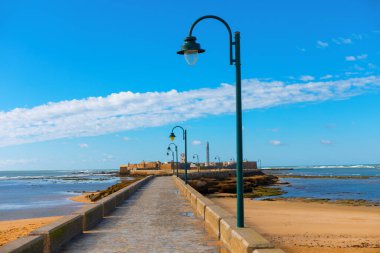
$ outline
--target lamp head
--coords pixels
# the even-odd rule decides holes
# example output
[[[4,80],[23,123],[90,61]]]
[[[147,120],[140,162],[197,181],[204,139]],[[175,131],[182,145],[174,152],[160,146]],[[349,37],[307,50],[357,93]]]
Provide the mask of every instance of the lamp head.
[[[193,36],[189,36],[184,39],[185,43],[181,46],[181,50],[176,53],[179,54],[184,55],[186,60],[189,65],[193,65],[197,62],[198,58],[198,54],[201,53],[205,52],[205,50],[201,48],[199,43],[196,43],[196,37]]]
[[[169,152],[167,152],[167,157],[169,154]]]
[[[172,150],[171,149],[169,145],[167,149],[168,152]]]
[[[176,137],[174,133],[172,131],[169,137],[171,141],[174,141],[175,137]]]

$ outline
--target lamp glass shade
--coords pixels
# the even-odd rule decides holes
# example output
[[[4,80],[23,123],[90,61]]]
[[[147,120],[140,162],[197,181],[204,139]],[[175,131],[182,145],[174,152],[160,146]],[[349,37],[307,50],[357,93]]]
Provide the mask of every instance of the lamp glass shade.
[[[188,50],[184,52],[184,56],[186,61],[189,65],[195,65],[198,59],[198,50]]]
[[[173,132],[172,132],[169,137],[171,141],[174,141],[175,137],[176,137]]]

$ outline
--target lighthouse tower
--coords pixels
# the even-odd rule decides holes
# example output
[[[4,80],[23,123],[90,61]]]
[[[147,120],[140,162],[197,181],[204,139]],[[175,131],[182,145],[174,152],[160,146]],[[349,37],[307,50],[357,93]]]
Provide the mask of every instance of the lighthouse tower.
[[[210,165],[209,161],[210,163],[209,156],[209,142],[206,142],[206,166],[209,166]]]

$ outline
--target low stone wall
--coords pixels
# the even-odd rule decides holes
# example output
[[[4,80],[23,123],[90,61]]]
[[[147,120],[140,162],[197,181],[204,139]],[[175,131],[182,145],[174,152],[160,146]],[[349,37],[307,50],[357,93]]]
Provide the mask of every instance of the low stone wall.
[[[133,176],[134,175],[147,175],[164,176],[168,176],[172,175],[172,174],[171,170],[131,170],[129,173],[129,175]]]
[[[0,248],[0,252],[3,253],[32,253],[43,252],[44,247],[44,243],[43,236],[29,236],[31,235],[23,237],[8,243],[1,247]]]
[[[232,177],[236,176],[236,170],[230,170],[232,169],[226,170],[224,169],[220,171],[208,171],[194,172],[188,173],[188,178],[189,180],[196,179],[203,177],[208,178],[221,178]],[[243,170],[243,175],[246,176],[262,175],[264,174],[261,170],[255,169],[252,169],[248,170]],[[184,176],[185,175],[181,174],[179,175],[183,180]]]
[[[103,212],[103,205],[100,203],[95,203],[93,204],[89,204],[74,212],[74,214],[79,214],[83,215],[83,231],[89,230],[90,229],[96,226],[103,218],[104,217]]]
[[[279,249],[274,249],[273,245],[253,229],[248,227],[240,228],[236,227],[236,217],[217,205],[209,199],[205,197],[189,185],[185,185],[181,179],[173,176],[177,186],[182,193],[190,202],[196,214],[203,219],[212,232],[216,236],[224,243],[231,253],[283,253],[285,252]]]
[[[63,245],[79,234],[81,234],[83,230],[83,215],[79,214],[75,214],[71,215],[68,215],[50,224],[44,226],[31,232],[31,235],[39,235],[43,237],[44,243],[44,252],[51,252],[53,253],[58,252],[62,245]]]
[[[30,235],[20,238],[5,245],[0,248],[0,253],[53,253],[58,252],[63,245],[79,234],[96,226],[104,217],[112,212],[116,207],[116,206],[121,204],[138,189],[154,177],[155,176],[148,176],[102,199],[96,203],[87,205],[71,214],[64,217],[50,224],[44,226],[36,230],[32,231]]]

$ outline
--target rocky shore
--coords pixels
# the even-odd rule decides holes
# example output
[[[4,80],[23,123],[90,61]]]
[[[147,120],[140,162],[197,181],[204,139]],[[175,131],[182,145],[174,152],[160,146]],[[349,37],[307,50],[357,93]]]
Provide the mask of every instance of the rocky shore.
[[[236,194],[236,177],[232,175],[224,178],[215,178],[201,177],[197,179],[189,180],[189,184],[199,192],[205,195],[212,197],[234,197]],[[244,197],[249,197],[253,198],[271,196],[275,196],[280,195],[284,193],[281,189],[275,187],[276,184],[279,183],[279,178],[275,176],[271,175],[264,175],[260,175],[250,176],[244,177]]]
[[[137,176],[132,179],[128,180],[123,180],[119,183],[113,185],[104,190],[103,190],[96,192],[86,192],[81,195],[83,196],[78,196],[70,198],[71,200],[79,202],[86,202],[84,203],[91,202],[95,202],[123,188],[128,186],[133,183],[143,178],[145,176]]]

